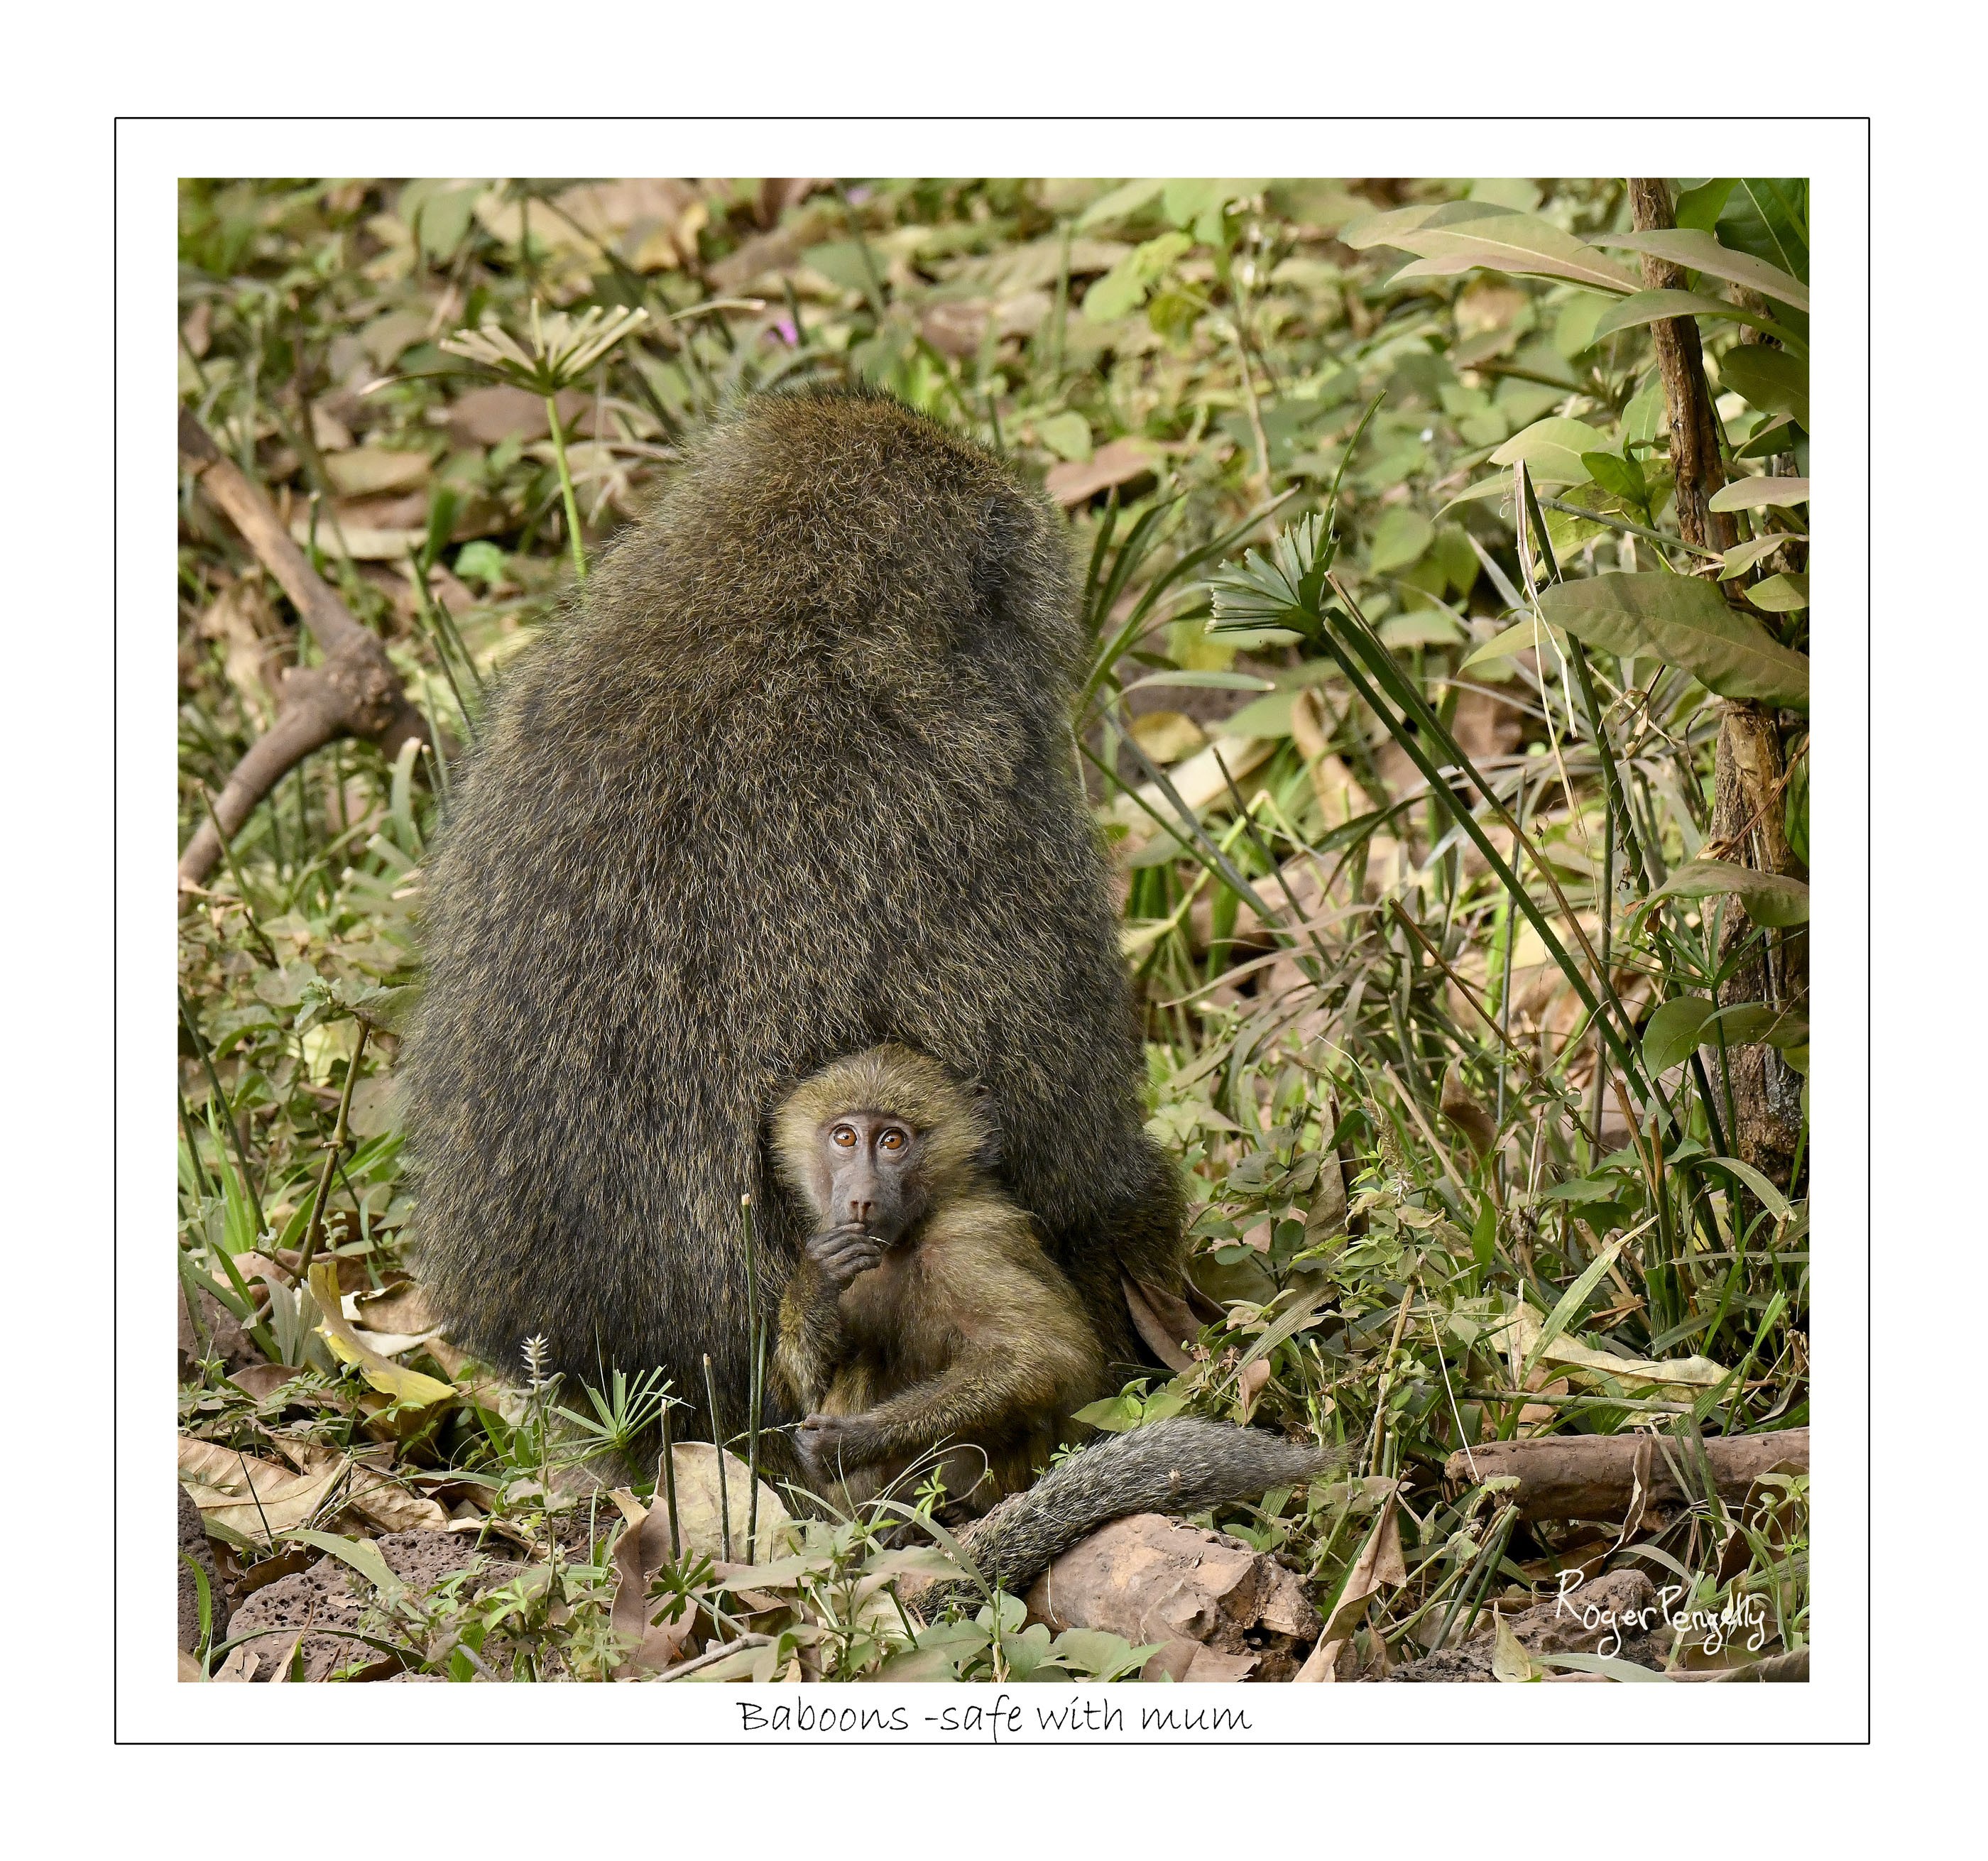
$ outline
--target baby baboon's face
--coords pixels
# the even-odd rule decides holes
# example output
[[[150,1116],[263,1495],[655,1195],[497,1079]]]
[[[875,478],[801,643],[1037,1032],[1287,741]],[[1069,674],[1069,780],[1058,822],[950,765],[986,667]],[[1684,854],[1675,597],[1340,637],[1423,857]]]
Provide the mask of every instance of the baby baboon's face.
[[[821,1129],[818,1180],[822,1189],[821,1219],[828,1224],[857,1223],[888,1247],[900,1240],[924,1212],[925,1198],[920,1164],[921,1145],[919,1136],[901,1118],[872,1111],[852,1111],[827,1119]]]

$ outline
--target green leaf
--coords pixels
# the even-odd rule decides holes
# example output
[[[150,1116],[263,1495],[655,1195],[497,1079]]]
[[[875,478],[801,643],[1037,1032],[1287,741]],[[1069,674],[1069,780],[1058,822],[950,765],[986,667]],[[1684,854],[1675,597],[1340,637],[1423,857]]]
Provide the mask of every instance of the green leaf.
[[[1459,668],[1459,674],[1479,664],[1511,658],[1520,652],[1536,647],[1544,650],[1553,630],[1530,617],[1501,631],[1466,658]]]
[[[1736,1159],[1723,1156],[1704,1158],[1704,1166],[1729,1172],[1750,1189],[1767,1210],[1778,1220],[1785,1220],[1792,1212],[1790,1203],[1776,1186],[1755,1169]]]
[[[1625,446],[1638,444],[1652,444],[1669,431],[1665,393],[1660,374],[1653,370],[1646,384],[1635,395],[1624,411],[1618,426]]]
[[[496,545],[482,539],[465,543],[458,553],[454,572],[463,580],[481,582],[487,587],[500,581],[505,577],[508,564],[504,552]]]
[[[1719,580],[1723,581],[1735,578],[1787,543],[1808,540],[1806,533],[1773,532],[1736,545],[1725,553]]]
[[[1565,1203],[1580,1208],[1611,1202],[1624,1194],[1626,1185],[1621,1179],[1611,1177],[1581,1176],[1564,1180],[1540,1191],[1534,1199],[1540,1203]]]
[[[1435,526],[1429,519],[1406,505],[1396,505],[1385,510],[1376,526],[1369,548],[1369,567],[1375,574],[1388,574],[1408,567],[1420,559],[1435,540]]]
[[[1750,437],[1733,451],[1735,458],[1763,458],[1790,451],[1795,443],[1800,426],[1788,414],[1775,414],[1763,421]]]
[[[1418,249],[1404,242],[1404,235],[1424,228],[1434,228],[1458,222],[1477,222],[1510,210],[1488,202],[1452,201],[1390,210],[1364,215],[1347,222],[1338,235],[1341,242],[1355,249],[1365,250],[1378,245],[1392,245],[1403,250]]]
[[[1714,1003],[1706,997],[1686,994],[1662,1003],[1652,1015],[1643,1034],[1642,1049],[1648,1071],[1652,1078],[1685,1061],[1702,1044],[1699,1035],[1706,1018],[1714,1011]]]
[[[1537,1681],[1543,1675],[1495,1605],[1493,1608],[1493,1674],[1496,1681],[1510,1683]]]
[[[1629,298],[1609,305],[1594,327],[1589,346],[1625,330],[1673,317],[1704,316],[1730,320],[1765,331],[1786,342],[1799,342],[1800,339],[1766,316],[1722,299],[1685,291],[1665,289],[1641,292]]]
[[[1251,674],[1217,670],[1175,670],[1159,671],[1141,676],[1124,687],[1126,693],[1151,687],[1208,689],[1266,692],[1276,689],[1274,681]]]
[[[1649,253],[1689,269],[1706,273],[1807,312],[1810,306],[1808,288],[1775,266],[1721,245],[1710,233],[1701,230],[1679,228],[1637,233],[1596,235],[1595,245]]]
[[[1151,286],[1174,261],[1192,249],[1194,242],[1188,234],[1171,231],[1140,245],[1090,287],[1081,306],[1084,318],[1094,323],[1110,323],[1128,314],[1141,305]]]
[[[1559,1300],[1542,1325],[1539,1335],[1526,1358],[1517,1381],[1522,1389],[1543,1352],[1579,1315],[1593,1292],[1621,1251],[1628,1237],[1625,1233],[1609,1242]]]
[[[1606,448],[1607,435],[1583,421],[1557,415],[1538,421],[1510,438],[1490,455],[1491,463],[1508,467],[1523,458],[1536,482],[1546,482],[1577,484],[1588,482],[1591,475],[1583,458],[1591,452]]]
[[[1778,613],[1798,611],[1809,606],[1808,577],[1806,574],[1782,574],[1773,576],[1746,590],[1747,598],[1753,605],[1766,611]]]
[[[1636,506],[1647,505],[1649,491],[1640,465],[1633,459],[1604,452],[1593,452],[1581,455],[1581,461],[1594,482],[1603,489]]]
[[[1123,1433],[1138,1425],[1141,1406],[1138,1397],[1121,1396],[1097,1400],[1073,1413],[1072,1419],[1107,1433]]]
[[[1562,306],[1554,321],[1552,343],[1562,357],[1570,360],[1593,346],[1597,340],[1597,324],[1619,299],[1585,291],[1574,293]]]
[[[1709,1017],[1703,1028],[1707,1040],[1722,1039],[1727,1046],[1770,1045],[1780,1048],[1799,1048],[1808,1044],[1809,1030],[1807,1017],[1790,1009],[1777,1009],[1765,1002],[1733,1004]]]
[[[1104,1630],[1073,1627],[1063,1631],[1052,1645],[1051,1656],[1066,1667],[1100,1680],[1111,1680],[1139,1670],[1161,1647],[1156,1643],[1135,1648],[1123,1637]]]
[[[1684,865],[1648,896],[1640,910],[1665,897],[1695,898],[1723,895],[1739,896],[1750,918],[1757,923],[1783,929],[1809,921],[1810,889],[1804,881],[1790,876],[1763,872],[1733,862],[1705,858]]]
[[[1419,608],[1387,618],[1380,623],[1377,631],[1383,642],[1392,648],[1402,648],[1431,645],[1452,645],[1463,643],[1468,638],[1461,624],[1445,609]]]
[[[1784,810],[1784,833],[1792,853],[1805,867],[1810,865],[1809,835],[1809,761],[1804,754],[1789,773]]]
[[[1721,697],[1753,699],[1805,712],[1808,703],[1808,661],[1771,638],[1760,626],[1730,606],[1716,587],[1695,577],[1655,572],[1632,574],[1611,574],[1552,586],[1540,591],[1540,606],[1545,618],[1591,645],[1621,655],[1652,658],[1684,668]]]
[[[370,1540],[354,1540],[315,1530],[294,1528],[282,1534],[286,1538],[307,1544],[343,1562],[370,1582],[387,1599],[401,1593],[406,1586],[390,1570],[375,1543]]]
[[[1740,344],[1729,350],[1719,359],[1722,387],[1739,394],[1753,406],[1767,414],[1787,414],[1806,429],[1810,428],[1808,364],[1804,357],[1761,345]]]
[[[1678,228],[1711,232],[1715,228],[1737,181],[1733,178],[1707,180],[1699,187],[1679,194],[1676,201],[1674,217]]]
[[[1065,461],[1078,462],[1090,459],[1094,451],[1090,424],[1084,414],[1073,411],[1066,411],[1046,417],[1036,422],[1036,435],[1041,444]]]
[[[1751,254],[1801,279],[1807,277],[1809,252],[1807,229],[1797,216],[1797,208],[1806,211],[1807,183],[1794,178],[1750,178],[1739,181],[1722,211],[1716,230],[1723,244],[1730,250]]]
[[[1789,507],[1810,501],[1810,481],[1806,478],[1780,477],[1756,477],[1737,480],[1723,487],[1707,500],[1709,509],[1719,511],[1733,511],[1767,507]]]
[[[1474,588],[1482,573],[1481,565],[1466,533],[1458,525],[1444,525],[1439,529],[1434,546],[1435,558],[1443,568],[1446,586],[1455,597],[1467,596]]]
[[[1187,341],[1206,306],[1202,300],[1185,292],[1168,289],[1156,292],[1146,308],[1148,326],[1170,342],[1181,344]]]
[[[1428,222],[1398,235],[1393,242],[1422,256],[1395,275],[1396,279],[1449,276],[1478,268],[1565,279],[1614,294],[1632,295],[1637,282],[1587,244],[1543,220],[1528,214],[1500,213],[1493,217],[1436,227]]]
[[[1160,196],[1166,184],[1164,180],[1137,179],[1128,181],[1111,190],[1090,205],[1075,222],[1075,231],[1084,232],[1132,216]]]
[[[1166,181],[1162,192],[1161,208],[1168,221],[1176,228],[1192,232],[1201,242],[1214,245],[1222,242],[1221,220],[1229,202],[1249,200],[1262,193],[1266,183],[1262,179],[1215,178],[1178,178]]]
[[[1512,480],[1508,472],[1483,479],[1449,499],[1435,513],[1439,517],[1468,504],[1509,499],[1513,492]],[[1536,483],[1540,474],[1534,472]]]

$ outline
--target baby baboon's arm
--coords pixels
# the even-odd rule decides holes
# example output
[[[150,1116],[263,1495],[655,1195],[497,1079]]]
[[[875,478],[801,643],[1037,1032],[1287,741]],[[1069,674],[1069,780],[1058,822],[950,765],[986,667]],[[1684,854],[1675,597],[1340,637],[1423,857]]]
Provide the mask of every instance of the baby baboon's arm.
[[[881,1247],[854,1223],[816,1233],[807,1243],[783,1298],[773,1368],[776,1379],[789,1398],[805,1412],[818,1408],[849,1352],[849,1342],[838,1305],[842,1291],[858,1274],[876,1264],[881,1255]]]
[[[1101,1351],[1072,1289],[1036,1250],[1024,1220],[1005,1210],[992,1222],[979,1210],[968,1231],[928,1240],[932,1284],[930,1309],[962,1342],[945,1370],[860,1413],[840,1419],[829,1448],[850,1468],[918,1456],[947,1439],[992,1447],[1045,1416],[1061,1419],[1092,1396],[1101,1372]]]

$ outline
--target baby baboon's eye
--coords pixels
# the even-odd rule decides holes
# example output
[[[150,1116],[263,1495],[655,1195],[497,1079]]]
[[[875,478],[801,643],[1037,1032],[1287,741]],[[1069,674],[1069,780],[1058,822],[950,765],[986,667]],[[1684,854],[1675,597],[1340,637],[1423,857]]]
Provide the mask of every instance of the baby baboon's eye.
[[[836,1126],[831,1134],[832,1141],[840,1148],[852,1148],[857,1142],[857,1135],[853,1128],[847,1125]]]
[[[893,1152],[901,1150],[908,1141],[906,1134],[900,1129],[891,1128],[883,1133],[879,1140],[881,1148]]]

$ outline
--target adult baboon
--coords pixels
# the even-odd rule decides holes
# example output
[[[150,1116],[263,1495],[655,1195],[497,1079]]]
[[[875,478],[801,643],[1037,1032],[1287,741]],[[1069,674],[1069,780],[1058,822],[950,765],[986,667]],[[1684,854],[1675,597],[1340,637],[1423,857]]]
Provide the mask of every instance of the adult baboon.
[[[661,1365],[702,1409],[701,1355],[711,1355],[725,1431],[743,1425],[749,1362],[739,1196],[753,1193],[773,1301],[811,1221],[776,1178],[763,1143],[766,1115],[796,1081],[836,1056],[900,1040],[975,1085],[1000,1137],[999,1186],[1035,1219],[1114,1359],[1136,1355],[1121,1273],[1165,1283],[1177,1272],[1182,1207],[1174,1169],[1142,1129],[1142,1051],[1098,844],[1077,773],[1070,713],[1081,645],[1066,540],[1057,514],[990,455],[884,398],[806,393],[754,400],[699,442],[653,511],[602,559],[564,626],[520,660],[490,714],[431,868],[426,909],[427,1000],[404,1068],[421,1267],[457,1338],[502,1365],[536,1331],[570,1375]]]

